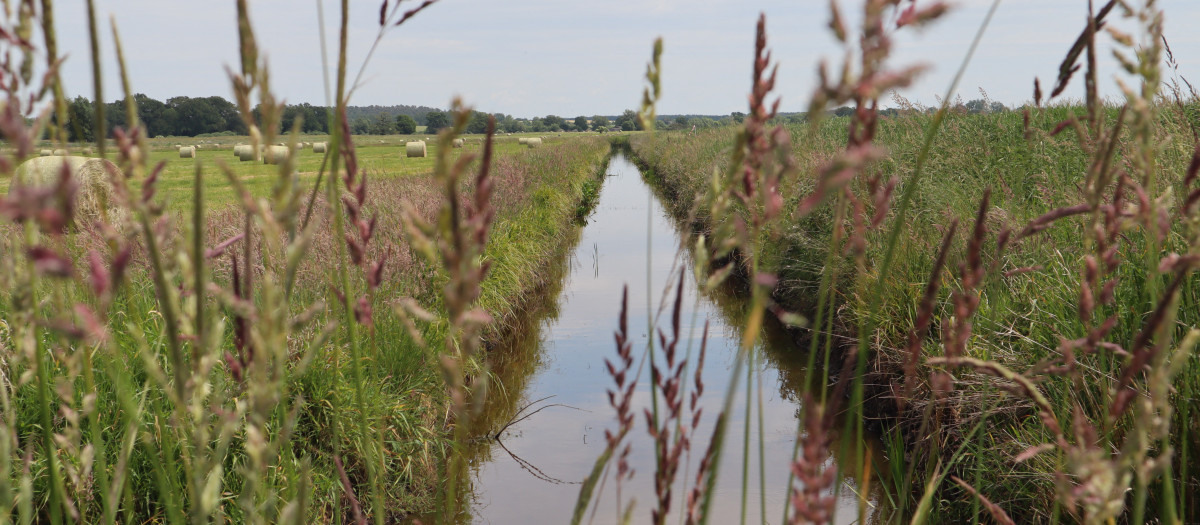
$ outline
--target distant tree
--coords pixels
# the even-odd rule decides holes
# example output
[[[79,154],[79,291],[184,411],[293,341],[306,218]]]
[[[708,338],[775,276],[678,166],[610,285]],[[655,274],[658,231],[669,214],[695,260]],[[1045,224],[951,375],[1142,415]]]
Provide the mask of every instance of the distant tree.
[[[408,115],[403,114],[397,115],[395,124],[397,132],[401,134],[413,134],[416,130],[417,124],[414,118]]]
[[[106,104],[105,119],[106,117],[106,136],[111,136],[114,128],[119,127],[123,129],[127,127],[126,123],[127,115],[126,108],[124,100],[117,100],[110,103]]]
[[[203,132],[208,133],[226,131],[231,131],[240,135],[248,134],[248,130],[236,105],[232,102],[220,96],[212,96],[204,98],[210,112],[215,116],[214,126]],[[305,124],[307,128],[310,117],[314,120],[314,125],[318,124],[327,128],[325,121],[316,122],[316,117],[305,114]]]
[[[380,114],[369,121],[369,134],[374,135],[388,135],[396,133],[396,124],[395,120],[386,114]]]
[[[592,117],[592,121],[591,125],[594,129],[603,127],[607,127],[611,125],[607,117],[600,115],[596,115]]]
[[[562,118],[555,115],[548,115],[542,119],[547,131],[558,131],[566,129],[567,127],[566,121]]]
[[[306,133],[328,133],[328,109],[322,106],[313,106],[307,103],[289,106],[285,111],[285,122],[289,111],[302,121],[302,126],[300,131]],[[290,121],[284,125],[284,130],[291,130]]]
[[[332,114],[330,108],[323,106],[312,106],[304,104],[308,116],[305,121],[304,132],[329,133],[329,128],[330,118]]]
[[[745,113],[734,111],[736,112],[731,112],[730,117],[738,124],[744,123]]]
[[[675,118],[671,129],[689,129],[690,120],[687,116],[680,115]]]
[[[487,128],[490,114],[481,112],[473,111],[466,127],[466,133],[477,134],[484,134],[487,132]]]
[[[442,111],[431,111],[425,115],[426,123],[426,133],[436,133],[442,129],[450,125],[448,114]]]
[[[535,117],[531,122],[529,127],[529,131],[536,132],[544,132],[549,130],[549,129],[544,119]]]
[[[509,118],[505,121],[502,128],[504,132],[513,133],[519,133],[527,131],[527,124],[523,121]]]
[[[505,130],[508,123],[514,121],[513,116],[501,113],[495,113],[491,115],[496,119],[496,132],[501,132]]]
[[[588,120],[586,116],[577,116],[574,120],[574,129],[581,132],[586,131],[589,129]]]
[[[517,121],[510,115],[498,113],[492,115],[496,118],[496,132],[513,132],[512,130],[516,125]]]
[[[167,109],[166,105],[162,102],[140,93],[134,95],[135,103],[140,121],[145,125],[149,137],[157,137],[172,134],[173,126],[170,116],[166,115]]]
[[[371,125],[370,119],[366,117],[361,117],[354,120],[351,126],[351,132],[356,135],[365,135],[370,133]]]
[[[615,125],[620,127],[622,130],[629,131],[636,129],[641,129],[641,126],[636,114],[633,110],[626,110],[615,120]]]
[[[420,126],[425,124],[425,115],[429,112],[438,111],[434,108],[423,106],[400,105],[386,106],[373,105],[369,106],[349,106],[346,108],[348,121],[353,122],[359,118],[364,117],[371,119],[383,114],[393,119],[397,116],[403,114],[412,117]]]
[[[855,112],[854,108],[847,106],[842,106],[834,109],[834,115],[838,117],[846,117],[851,115]]]
[[[305,113],[299,106],[293,105],[289,105],[284,107],[280,123],[280,127],[282,132],[286,133],[291,131],[295,124],[298,118],[301,124],[301,131],[303,131],[303,126],[307,119]]]
[[[68,121],[67,125],[68,139],[73,142],[91,142],[95,140],[95,133],[94,128],[95,118],[93,105],[91,101],[81,96],[77,96],[69,105],[67,115]]]
[[[174,128],[172,134],[180,136],[194,136],[205,133],[224,131],[226,127],[225,119],[219,108],[214,106],[208,98],[194,98],[182,96],[170,98],[166,102],[167,106],[175,111]],[[221,100],[220,97],[214,97]]]

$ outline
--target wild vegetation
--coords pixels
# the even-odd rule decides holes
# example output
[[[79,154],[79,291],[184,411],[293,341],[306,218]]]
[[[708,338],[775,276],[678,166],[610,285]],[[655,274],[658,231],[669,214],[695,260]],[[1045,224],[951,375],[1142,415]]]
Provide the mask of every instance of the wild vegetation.
[[[829,105],[850,102],[855,111],[842,117],[771,129],[773,80],[761,22],[751,107],[744,128],[633,137],[631,148],[675,213],[695,224],[721,280],[731,273],[742,275],[760,306],[797,322],[810,344],[809,362],[823,363],[822,398],[806,400],[797,451],[791,521],[829,521],[834,501],[823,496],[839,476],[822,464],[830,446],[858,448],[865,424],[884,431],[889,455],[885,502],[875,519],[921,522],[1190,522],[1198,519],[1195,388],[1200,382],[1195,295],[1196,207],[1200,148],[1196,133],[1197,96],[1182,79],[1166,82],[1172,60],[1161,36],[1162,14],[1152,2],[1134,7],[1110,1],[1094,14],[1066,58],[1049,98],[1057,97],[1080,69],[1088,93],[1083,103],[1045,103],[1039,86],[1030,105],[1012,112],[970,112],[948,103],[931,112],[894,95],[899,112],[881,116],[878,99],[907,84],[919,69],[889,65],[891,2],[866,1],[861,36],[852,38],[835,10],[832,27],[854,53],[840,76],[823,77],[809,116]],[[1120,104],[1100,100],[1095,53],[1102,36],[1114,40],[1133,80]],[[943,6],[899,10],[901,26],[934,22]],[[1097,29],[1116,16],[1128,17],[1140,26],[1136,37]],[[835,428],[830,413],[847,412],[848,426]],[[759,322],[751,310],[746,325]]]
[[[467,126],[471,111],[455,104],[452,124],[435,139],[428,159],[403,159],[393,145],[360,147],[348,132],[343,25],[338,104],[330,123],[329,152],[322,155],[293,146],[280,164],[240,163],[229,155],[232,145],[198,149],[197,158],[180,158],[172,144],[150,141],[135,95],[127,88],[124,121],[107,141],[102,110],[93,115],[96,154],[116,161],[105,182],[112,192],[100,206],[128,211],[118,220],[73,220],[85,191],[68,168],[37,185],[11,178],[45,131],[65,150],[74,126],[54,74],[35,85],[25,71],[37,60],[56,61],[48,3],[22,2],[4,23],[6,36],[27,35],[38,25],[46,46],[8,38],[3,135],[8,148],[0,165],[9,193],[0,206],[4,217],[0,304],[2,365],[0,457],[0,522],[233,521],[262,523],[392,519],[432,508],[444,491],[438,479],[453,471],[456,446],[447,414],[467,384],[482,391],[487,375],[462,346],[496,338],[516,314],[523,294],[542,286],[541,262],[560,252],[609,148],[601,139],[552,140],[536,151],[487,135],[456,148],[451,146]],[[237,115],[251,145],[299,142],[299,118],[287,135],[281,123],[287,110],[267,87],[268,65],[259,60],[245,1],[239,3],[242,64],[229,78],[237,95]],[[383,28],[394,26],[416,13],[393,8]],[[448,390],[439,369],[458,379],[459,390]],[[23,108],[48,108],[27,121]]]
[[[737,127],[690,126],[687,115],[668,120],[671,131],[612,139],[631,150],[675,213],[697,227],[698,278],[711,288],[737,279],[750,297],[728,391],[708,393],[680,354],[679,296],[671,323],[645,348],[634,348],[624,304],[618,317],[610,402],[617,418],[593,472],[582,484],[574,522],[580,522],[609,476],[617,487],[634,474],[624,459],[631,445],[655,450],[654,493],[645,512],[619,500],[624,515],[705,524],[718,482],[736,476],[718,470],[731,433],[730,406],[740,387],[753,400],[754,349],[768,315],[804,333],[816,395],[804,388],[784,521],[829,523],[847,472],[827,461],[834,447],[884,492],[879,502],[859,497],[859,521],[964,522],[1190,523],[1200,517],[1196,395],[1200,380],[1196,294],[1200,256],[1200,150],[1195,93],[1164,82],[1161,13],[1152,1],[1135,6],[1112,0],[1091,15],[1047,99],[1081,76],[1088,93],[1080,104],[1046,103],[1039,84],[1032,103],[1017,112],[955,106],[953,84],[935,111],[897,96],[922,70],[890,63],[893,33],[937,22],[947,6],[892,0],[863,0],[859,31],[850,31],[833,2],[830,27],[849,52],[835,75],[823,64],[820,84],[803,119],[779,116],[764,18],[758,25],[749,113],[729,116]],[[153,141],[147,101],[137,96],[122,69],[124,102],[81,108],[86,99],[67,100],[58,77],[51,1],[5,2],[1,132],[7,147],[0,163],[9,190],[0,213],[0,522],[389,522],[419,512],[447,522],[466,516],[468,451],[490,389],[484,353],[522,310],[522,295],[548,283],[540,263],[561,255],[601,189],[597,171],[611,145],[600,137],[550,138],[537,150],[496,134],[507,120],[454,103],[449,112],[427,111],[428,157],[402,160],[395,143],[375,136],[350,119],[347,46],[349,0],[341,0],[334,106],[300,117],[270,89],[268,64],[260,59],[246,0],[238,0],[240,65],[229,75],[235,97],[219,131],[188,127],[187,133],[242,133],[252,146],[300,142],[302,132],[326,133],[330,151],[320,154],[293,147],[278,165],[233,162],[224,147],[181,159],[172,145]],[[35,151],[44,132],[64,150],[72,139],[93,140],[97,155],[115,161],[101,206],[125,213],[82,215],[83,187],[67,168],[44,184],[24,184],[11,176]],[[1132,80],[1120,104],[1100,100],[1095,56],[1100,38],[1113,40]],[[661,92],[660,40],[648,68],[642,106],[613,119],[620,129],[654,129]],[[384,1],[380,36],[433,6]],[[696,471],[680,468],[702,415],[716,421]],[[594,129],[608,117],[549,117],[531,122],[533,130]],[[885,435],[888,472],[880,472],[862,445],[868,424]],[[630,405],[642,379],[650,392],[647,441],[632,431],[643,419]],[[701,415],[696,398],[723,395],[723,411]],[[1103,27],[1119,15],[1139,26],[1135,36]],[[93,48],[94,100],[104,100],[98,54]],[[650,380],[634,377],[639,351],[647,357]],[[50,73],[34,79],[35,60]],[[899,108],[879,109],[889,95]]]

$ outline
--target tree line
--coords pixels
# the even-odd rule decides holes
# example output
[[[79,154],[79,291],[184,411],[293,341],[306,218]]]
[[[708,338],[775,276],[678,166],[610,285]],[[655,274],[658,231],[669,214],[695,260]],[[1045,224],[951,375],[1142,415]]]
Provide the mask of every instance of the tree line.
[[[473,111],[464,130],[466,134],[482,134],[486,132],[489,117],[495,117],[497,132],[508,133],[539,132],[565,132],[636,130],[642,129],[633,110],[627,110],[613,120],[603,115],[586,116],[582,115],[569,119],[554,115],[524,119],[514,117],[510,114]],[[408,114],[391,115],[383,112],[351,119],[351,131],[356,134],[378,135],[397,134],[410,134],[416,132],[418,126],[425,126],[425,133],[432,134],[452,124],[452,114],[447,111],[433,109],[415,117]]]
[[[140,93],[133,96],[139,120],[144,125],[150,137],[173,136],[228,135],[246,135],[248,131],[236,105],[220,96],[200,97],[175,96],[163,102]],[[328,108],[303,103],[284,107],[281,125],[283,131],[291,130],[299,119],[301,131],[307,133],[328,133]],[[89,142],[94,140],[95,109],[93,101],[81,96],[75,98],[68,106],[66,127],[71,141]],[[115,127],[128,127],[125,99],[105,103],[105,132],[110,136]],[[257,120],[259,110],[255,108],[254,113]]]
[[[217,135],[244,135],[248,132],[236,106],[221,96],[199,97],[180,96],[161,101],[139,93],[134,96],[139,118],[146,127],[150,137]],[[472,134],[485,134],[489,116],[496,119],[497,131],[506,133],[584,131],[626,131],[641,130],[642,126],[633,110],[627,110],[612,119],[602,115],[580,116],[570,119],[552,115],[523,120],[504,113],[472,112],[465,131]],[[451,125],[451,114],[447,111],[421,106],[382,106],[350,107],[347,114],[353,133],[374,135],[411,134],[426,125],[425,133],[431,134]],[[281,131],[287,132],[297,125],[302,133],[328,134],[330,108],[303,103],[284,106]],[[69,103],[67,130],[71,141],[90,142],[94,140],[94,107],[92,101],[80,95]],[[683,130],[740,124],[745,116],[742,112],[735,112],[718,118],[684,115],[660,117],[656,125],[659,129]],[[127,127],[125,101],[121,99],[105,104],[106,131],[110,136],[114,127]],[[973,113],[1006,111],[1005,105],[978,98],[965,103],[957,100],[954,108]],[[784,121],[803,122],[806,116],[801,112],[780,117]],[[850,115],[854,108],[842,107],[829,111],[836,116]],[[882,111],[886,117],[898,110],[889,109]],[[258,119],[258,108],[253,111]]]
[[[140,93],[133,96],[139,117],[150,137],[218,135],[246,135],[248,131],[235,104],[221,96],[199,97],[180,96],[161,101]],[[637,130],[642,128],[631,109],[612,120],[603,115],[583,116],[568,119],[554,115],[524,119],[501,113],[473,112],[466,128],[466,133],[485,134],[489,115],[497,119],[497,131],[510,133],[533,132]],[[347,115],[353,133],[377,135],[416,133],[418,126],[426,126],[425,133],[434,133],[451,124],[451,114],[447,111],[421,106],[348,106]],[[299,120],[299,131],[306,133],[328,133],[330,108],[305,103],[284,106],[281,131],[290,131]],[[71,141],[94,142],[95,103],[80,95],[68,104],[66,127]],[[105,104],[106,133],[110,136],[115,127],[128,127],[125,99],[119,99]],[[258,120],[258,108],[253,111]]]

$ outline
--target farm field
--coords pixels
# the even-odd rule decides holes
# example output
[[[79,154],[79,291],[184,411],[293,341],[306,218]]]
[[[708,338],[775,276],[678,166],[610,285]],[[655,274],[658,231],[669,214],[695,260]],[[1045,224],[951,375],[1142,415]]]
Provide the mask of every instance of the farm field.
[[[150,150],[149,165],[166,162],[160,186],[167,208],[184,213],[190,205],[194,167],[194,159],[180,158],[176,145],[197,146],[196,159],[214,168],[222,163],[233,169],[254,196],[263,197],[268,193],[278,170],[276,166],[257,161],[240,161],[232,152],[236,144],[249,144],[248,136],[225,136],[217,138],[166,137],[147,140]],[[360,161],[370,176],[395,177],[432,174],[436,155],[437,137],[425,135],[399,136],[394,135],[376,136],[356,136]],[[522,137],[545,137],[547,145],[582,136],[598,136],[598,134],[565,134],[527,133],[497,137],[495,141],[496,152],[500,155],[514,154],[529,149],[516,141]],[[310,146],[302,149],[295,159],[295,167],[298,183],[312,188],[325,156],[313,152]],[[237,203],[234,191],[225,178],[215,173],[205,180],[205,192],[212,203]],[[404,148],[408,141],[424,141],[427,145],[426,157],[407,158]],[[464,139],[464,150],[478,153],[483,137],[468,137]],[[314,135],[299,135],[296,142],[329,142],[329,136]],[[76,143],[65,148],[70,152],[81,152],[85,146]],[[0,180],[0,191],[7,192],[11,179]],[[47,142],[41,150],[53,146]]]

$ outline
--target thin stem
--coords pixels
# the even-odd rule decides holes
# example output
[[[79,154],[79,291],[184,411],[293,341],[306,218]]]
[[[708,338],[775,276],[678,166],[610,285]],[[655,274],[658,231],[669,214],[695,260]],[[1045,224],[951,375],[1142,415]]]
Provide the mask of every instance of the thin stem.
[[[44,40],[46,48],[46,55],[47,67],[54,71],[54,76],[52,82],[52,88],[54,96],[54,108],[57,121],[55,128],[57,135],[55,139],[62,144],[67,142],[66,126],[68,121],[66,99],[62,86],[61,77],[56,66],[58,59],[54,17],[53,0],[41,0],[42,10],[42,26]]]
[[[117,56],[119,69],[121,72],[122,87],[125,94],[126,116],[126,124],[128,129],[132,130],[137,128],[139,124],[137,105],[129,78],[119,33],[116,22],[115,17],[111,17],[110,22],[115,50]]]
[[[48,369],[50,365],[48,354],[42,347],[42,338],[35,335],[35,350],[37,357],[37,392],[42,439],[42,447],[49,467],[50,479],[49,507],[51,523],[56,525],[62,522],[62,510],[63,500],[60,469],[57,458],[57,454],[53,439],[53,429],[51,417],[50,382]]]
[[[104,102],[101,63],[100,59],[99,36],[97,28],[94,0],[87,0],[87,7],[92,69],[93,74],[94,108],[94,139],[99,157],[104,159],[106,151],[106,108]]]
[[[826,399],[832,338],[833,334],[834,292],[833,284],[836,280],[836,269],[834,265],[840,242],[840,230],[835,229],[835,235],[831,237],[827,250],[819,287],[817,307],[814,319],[817,321],[810,332],[809,348],[802,392],[809,392],[812,387],[812,377],[815,372],[816,358],[823,335],[826,342],[826,350],[822,375],[820,403],[825,407]],[[798,418],[790,462],[794,464],[797,459],[802,441],[799,437],[804,426],[803,412],[812,408],[803,405],[799,408],[802,412]],[[839,193],[835,214],[834,224],[839,224],[843,218],[845,207],[845,198]],[[782,517],[780,523],[786,523],[791,501],[785,496]],[[788,481],[785,487],[789,491],[795,481],[795,474],[789,469]],[[827,308],[829,317],[822,323]]]
[[[647,192],[646,253],[646,279],[647,333],[647,348],[646,353],[649,359],[651,371],[655,368],[655,352],[654,333],[655,323],[652,299],[653,295],[652,279],[653,275],[652,271],[654,199],[652,192]],[[652,419],[654,428],[659,428],[658,395],[657,389],[651,379],[650,386]],[[663,459],[663,452],[656,444],[655,449],[656,465],[662,465]]]
[[[706,486],[701,507],[702,519],[707,520],[710,510],[720,469],[721,459],[728,422],[728,415],[732,407],[734,394],[737,390],[742,368],[745,364],[747,354],[753,346],[756,335],[761,329],[765,313],[765,297],[760,285],[755,284],[753,288],[752,298],[750,310],[747,314],[741,346],[735,357],[731,372],[731,378],[713,432],[713,455],[710,470],[705,481]],[[754,263],[755,271],[758,266]]]
[[[761,368],[755,369],[757,380],[757,411],[758,441],[759,485],[760,521],[765,521],[767,515],[766,506],[766,484],[765,461],[764,422],[763,408],[764,404],[763,395],[763,381]]]
[[[743,420],[743,442],[742,475],[740,518],[740,524],[745,525],[747,516],[749,477],[752,406],[753,395],[752,395],[754,380],[753,373],[755,366],[755,356],[751,350],[746,371],[745,413]]]
[[[884,253],[877,270],[877,278],[872,288],[866,317],[860,326],[854,387],[851,402],[851,413],[846,424],[846,433],[856,444],[858,457],[862,457],[864,429],[862,416],[864,392],[864,377],[871,337],[875,330],[876,318],[880,308],[885,286],[894,260],[901,230],[908,226],[907,215],[920,181],[924,175],[924,167],[929,158],[933,143],[949,110],[950,102],[975,52],[1001,1],[994,0],[977,32],[964,58],[942,100],[942,104],[927,131],[911,175],[903,185],[904,189],[891,226],[886,238]],[[849,432],[852,425],[853,433]]]

